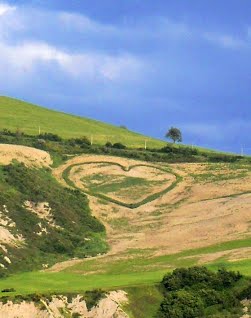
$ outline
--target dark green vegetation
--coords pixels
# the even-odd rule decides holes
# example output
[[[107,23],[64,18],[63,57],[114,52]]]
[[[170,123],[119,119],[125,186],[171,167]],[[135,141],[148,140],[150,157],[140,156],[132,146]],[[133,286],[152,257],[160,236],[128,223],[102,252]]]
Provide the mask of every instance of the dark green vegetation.
[[[70,165],[63,173],[63,177],[68,185],[75,188],[74,183],[70,180],[69,175],[70,172],[73,167],[80,166],[89,165],[94,163],[97,164],[103,164],[114,165],[118,166],[125,171],[129,171],[135,167],[141,167],[139,166],[154,168],[160,170],[160,171],[174,174],[176,176],[176,180],[169,186],[165,189],[159,192],[157,192],[148,196],[144,199],[138,202],[134,203],[126,203],[119,200],[114,199],[103,193],[106,193],[107,187],[106,185],[105,191],[102,191],[104,187],[100,189],[100,187],[94,189],[90,188],[84,192],[86,193],[100,198],[117,204],[123,206],[133,209],[152,201],[173,189],[182,179],[182,178],[173,172],[168,169],[157,168],[153,166],[147,165],[135,165],[131,166],[127,169],[123,166],[117,163],[109,162],[101,161],[103,162],[92,162]],[[128,187],[136,184],[132,184],[132,180],[138,184],[139,182],[136,178],[126,179],[126,185],[124,185]],[[119,188],[114,182],[110,187],[108,192],[114,191]],[[118,186],[121,187],[121,182]],[[146,181],[144,178],[143,180],[145,183]],[[140,181],[142,184],[142,180]]]
[[[68,139],[63,139],[58,135],[51,133],[46,133],[38,135],[28,135],[19,130],[15,131],[11,131],[4,128],[3,130],[0,130],[0,143],[21,145],[33,147],[50,152],[50,153],[54,160],[54,166],[58,165],[68,158],[69,155],[91,154],[116,156],[151,162],[165,162],[169,163],[190,162],[210,162],[214,163],[221,162],[235,163],[242,162],[250,162],[250,159],[235,155],[213,152],[190,147],[167,144],[161,148],[150,148],[146,150],[142,148],[130,148],[118,147],[103,145],[91,144],[90,140],[86,137],[79,137]]]
[[[0,143],[9,143],[30,146],[48,151],[54,156],[55,165],[60,163],[65,158],[64,154],[76,154],[87,153],[111,155],[137,159],[152,162],[235,162],[244,159],[240,156],[216,152],[200,148],[188,147],[183,145],[167,144],[161,141],[146,137],[123,128],[106,124],[93,120],[57,112],[14,99],[6,97],[0,97]],[[145,142],[147,139],[147,150],[144,149]],[[38,131],[40,126],[42,133]]]
[[[172,139],[175,144],[176,140],[178,142],[182,142],[182,134],[180,130],[181,129],[179,129],[175,127],[171,127],[166,134],[165,138]]]
[[[125,288],[126,293],[127,291],[129,301],[127,305],[124,306],[124,309],[130,318],[153,318],[158,310],[163,297],[159,283],[155,285],[150,285]]]
[[[228,271],[224,269],[219,269],[216,273],[210,271],[204,267],[194,267],[190,268],[182,268],[174,270],[173,273],[165,275],[162,281],[163,293],[164,298],[160,306],[157,317],[160,318],[190,318],[213,317],[240,317],[243,311],[241,300],[249,297],[248,292],[251,286],[251,281],[245,278],[238,272]]]
[[[105,292],[100,289],[95,289],[91,291],[86,291],[83,298],[85,299],[88,310],[89,310],[96,306],[101,299],[105,297]]]
[[[51,265],[57,261],[75,257],[83,257],[92,256],[107,251],[107,246],[104,241],[105,233],[104,227],[98,220],[91,216],[87,198],[81,192],[64,188],[53,178],[50,172],[44,169],[29,169],[21,164],[14,164],[0,168],[0,211],[4,205],[8,210],[7,216],[15,222],[15,226],[8,229],[14,235],[22,235],[24,242],[21,242],[19,248],[7,246],[8,253],[3,252],[0,258],[0,262],[6,265],[7,269],[2,269],[1,273],[11,273],[37,269],[41,268],[42,264],[47,264]],[[47,219],[40,217],[35,213],[26,208],[24,205],[26,201],[32,202],[34,209],[40,202],[46,202],[46,204],[51,210]],[[11,259],[11,264],[6,264],[3,256],[7,256]]]

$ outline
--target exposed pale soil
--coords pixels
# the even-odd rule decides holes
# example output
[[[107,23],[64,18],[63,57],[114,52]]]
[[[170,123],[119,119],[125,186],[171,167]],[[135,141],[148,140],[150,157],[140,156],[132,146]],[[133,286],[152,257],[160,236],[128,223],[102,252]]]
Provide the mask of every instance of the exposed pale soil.
[[[125,292],[121,291],[112,291],[104,298],[100,300],[97,306],[88,311],[86,304],[82,296],[79,295],[70,301],[68,301],[67,297],[61,296],[54,296],[51,301],[43,299],[40,300],[40,304],[36,304],[33,302],[23,302],[19,304],[13,304],[10,300],[7,304],[0,303],[0,318],[58,318],[71,317],[73,313],[79,314],[79,318],[128,318],[120,306],[127,302],[127,297]]]
[[[240,318],[250,318],[251,316],[249,313],[250,313],[250,311],[251,301],[246,299],[247,300],[243,300],[242,303],[243,307],[244,305],[243,312],[243,316]]]
[[[114,182],[118,182],[124,178],[122,177],[130,177],[141,178],[150,183],[148,184],[154,183],[154,185],[147,185],[143,187],[141,186],[134,185],[133,188],[125,189],[119,189],[115,192],[112,192],[105,194],[109,197],[126,203],[130,203],[137,202],[154,193],[162,191],[170,186],[176,179],[175,175],[165,172],[159,170],[155,168],[143,166],[139,166],[135,167],[128,171],[123,171],[120,166],[112,165],[88,164],[89,165],[76,166],[71,169],[69,177],[72,182],[79,188],[84,190],[88,190],[88,186],[83,180],[87,176],[100,174],[104,177],[107,176],[107,181],[101,181],[102,185],[107,184],[111,182],[108,177],[112,177]],[[98,184],[97,180],[96,182],[93,184]]]
[[[10,164],[14,160],[23,163],[27,166],[32,167],[49,167],[52,163],[51,157],[47,152],[33,148],[17,145],[0,144],[0,165],[6,165]],[[8,248],[9,246],[18,248],[23,246],[26,243],[22,235],[18,233],[18,229],[16,228],[16,224],[10,217],[8,207],[5,205],[0,206],[0,207],[0,252],[4,254],[5,256],[0,266],[1,268],[5,268],[9,264],[11,263],[11,259],[7,256],[8,254]],[[45,230],[41,226],[41,231]]]
[[[57,263],[51,267],[45,270],[47,272],[57,272],[62,271],[67,268],[82,262],[83,260],[84,259],[79,259],[75,258],[67,261],[62,261],[64,262]]]
[[[175,173],[183,177],[183,181],[178,184],[174,189],[155,200],[133,210],[89,196],[90,204],[93,214],[101,220],[106,226],[108,239],[111,249],[108,255],[119,255],[129,249],[153,249],[153,255],[161,255],[175,253],[184,250],[208,246],[222,242],[244,238],[250,236],[251,206],[251,173],[245,167],[234,170],[227,164],[215,164],[216,170],[213,170],[214,166],[207,164],[174,164],[170,165],[160,164],[154,166],[165,167],[171,167]],[[68,166],[81,163],[106,161],[119,163],[127,167],[134,164],[140,164],[140,162],[123,158],[103,156],[87,155],[73,158],[65,164],[54,170],[54,174],[63,184],[62,173]],[[212,174],[216,180],[208,178],[198,180],[197,175]],[[93,166],[93,170],[89,168],[88,175],[100,168]],[[231,254],[231,259],[240,258],[240,254]],[[245,170],[246,175],[238,177]],[[117,226],[113,226],[115,220]],[[250,258],[250,252],[246,256]],[[77,178],[75,170],[75,178]]]
[[[43,167],[49,167],[52,163],[51,157],[50,156],[47,152],[37,149],[29,147],[18,145],[0,144],[0,165],[6,165],[10,164],[13,160],[16,160],[23,163],[28,166]]]
[[[199,254],[195,256],[190,256],[186,258],[197,258],[198,260],[198,264],[200,264],[209,263],[217,260],[223,257],[227,257],[228,260],[233,262],[235,261],[247,259],[251,259],[251,247],[246,247],[248,248],[241,248],[229,250],[222,251],[208,254]]]
[[[53,218],[52,210],[48,202],[36,202],[28,201],[28,200],[24,202],[24,208],[25,208],[32,213],[36,214],[40,219],[43,219],[47,221],[49,225],[53,227],[60,228],[60,226],[56,225],[55,222]],[[46,230],[42,228],[41,224],[39,223],[41,230],[38,234],[39,235],[41,235],[43,231],[45,232]]]
[[[150,180],[166,180],[165,187],[173,182],[175,178],[172,174],[164,173],[157,169],[140,166],[126,172],[119,167],[98,162],[109,162],[121,164],[127,169],[131,166],[139,164],[151,165],[157,168],[169,167],[177,174],[184,178],[174,189],[151,202],[132,210],[118,205],[89,196],[92,213],[106,225],[108,242],[112,248],[108,255],[118,255],[130,249],[150,249],[154,251],[153,255],[160,255],[172,253],[188,249],[203,247],[226,241],[238,239],[250,236],[251,206],[251,173],[248,167],[243,166],[236,169],[231,168],[231,165],[225,164],[155,164],[124,158],[92,155],[82,155],[71,159],[53,171],[54,176],[63,184],[67,186],[62,176],[63,171],[68,167],[75,164],[88,163],[93,164],[73,167],[69,178],[80,188],[84,186],[81,180],[84,176],[89,176],[96,173],[119,176],[124,174],[128,176],[144,178]],[[52,162],[48,153],[28,147],[12,145],[0,145],[0,164],[8,164],[14,159],[31,166],[49,166]],[[0,243],[3,250],[6,244],[22,244],[22,238],[12,234],[11,229],[16,225],[0,207]],[[50,207],[44,203],[25,202],[25,207],[30,211],[37,214],[41,219],[45,219],[52,225]],[[131,192],[136,193],[138,198],[142,198],[140,188],[134,187]],[[157,192],[162,189],[162,185],[151,188],[150,193]],[[74,260],[69,262],[69,267],[72,263],[80,260]],[[242,258],[236,254],[232,258]],[[119,193],[113,193],[114,197]],[[41,233],[45,230],[41,228]],[[247,257],[251,257],[249,252]]]
[[[98,162],[85,169],[81,166],[73,168],[71,172],[71,179],[79,188],[84,187],[80,178],[96,173],[120,175],[124,173],[133,177],[140,177],[163,181],[163,173],[153,168],[149,169],[142,166],[131,170],[129,174],[116,166],[106,166],[99,161],[118,163],[126,168],[136,164],[145,164],[157,167],[171,167],[175,173],[184,178],[174,189],[151,202],[132,210],[89,195],[90,204],[93,214],[105,224],[107,231],[107,236],[111,249],[107,255],[98,256],[105,260],[112,256],[118,259],[124,257],[129,249],[152,249],[152,256],[170,254],[189,249],[203,247],[223,242],[249,237],[251,233],[251,172],[244,167],[234,170],[228,164],[219,164],[212,166],[205,164],[154,164],[123,158],[103,156],[85,155],[70,159],[67,163],[53,170],[54,176],[63,184],[67,186],[62,176],[63,171],[71,165],[89,162]],[[123,292],[112,292],[88,313],[85,302],[79,296],[70,303],[63,297],[56,297],[49,303],[43,302],[43,310],[33,303],[11,304],[0,304],[0,318],[40,318],[63,317],[60,311],[71,313],[79,313],[82,317],[123,318],[127,317],[119,306],[127,299]],[[27,166],[48,167],[52,162],[50,156],[45,152],[28,147],[8,145],[0,145],[0,164],[8,164],[13,160],[24,162]],[[8,209],[4,205],[0,210],[0,247],[6,254],[8,245],[17,246],[24,243],[23,238],[17,234],[13,235],[11,231],[16,225],[8,216]],[[251,247],[208,254],[196,255],[199,263],[208,263],[223,257],[233,261],[251,258]],[[53,225],[50,206],[45,202],[35,203],[27,200],[24,204],[25,208]],[[76,259],[57,264],[48,271],[60,271],[84,260]],[[168,173],[164,177],[168,185],[174,181],[174,176]],[[12,261],[6,256],[0,268]],[[151,193],[160,191],[161,187],[156,186]],[[213,178],[202,176],[212,174]],[[140,193],[140,189],[132,189],[136,192]],[[245,175],[239,177],[243,171]],[[41,233],[45,230],[41,226]]]
[[[22,235],[17,233],[13,234],[12,232],[16,229],[16,225],[14,221],[9,217],[9,213],[8,209],[6,205],[2,205],[4,206],[0,206],[0,248],[4,253],[8,253],[8,250],[6,246],[12,246],[17,248],[21,246],[24,242],[24,239]],[[6,264],[0,264],[0,267],[4,268]]]
[[[144,164],[159,167],[159,165],[154,164],[147,162],[143,162],[136,160],[124,158],[108,156],[100,155],[82,155],[73,158],[69,160],[64,164],[60,166],[53,170],[53,172],[54,176],[64,184],[67,186],[62,176],[62,174],[67,167],[83,163],[93,163],[97,162],[95,169],[99,167],[100,166],[100,162],[108,162],[117,163],[123,166],[124,166],[125,169],[129,169],[130,166],[140,164]]]

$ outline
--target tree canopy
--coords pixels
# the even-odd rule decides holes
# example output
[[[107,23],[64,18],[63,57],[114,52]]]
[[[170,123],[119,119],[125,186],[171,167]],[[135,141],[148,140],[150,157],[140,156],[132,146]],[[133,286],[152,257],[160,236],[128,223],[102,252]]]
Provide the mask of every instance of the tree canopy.
[[[182,142],[182,134],[180,130],[181,129],[179,129],[175,127],[171,127],[167,132],[165,136],[166,138],[171,139],[172,139],[175,144],[176,140],[178,142]]]

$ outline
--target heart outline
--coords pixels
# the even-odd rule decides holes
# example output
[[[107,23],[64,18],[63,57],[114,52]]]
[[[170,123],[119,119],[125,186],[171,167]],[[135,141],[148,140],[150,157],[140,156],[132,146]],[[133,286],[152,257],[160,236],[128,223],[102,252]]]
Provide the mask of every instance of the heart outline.
[[[144,164],[137,164],[126,167],[118,163],[109,161],[94,161],[90,162],[85,162],[81,163],[73,164],[67,167],[63,172],[62,176],[66,183],[72,188],[74,188],[86,194],[114,203],[127,208],[134,209],[139,207],[145,204],[153,201],[170,191],[182,180],[181,176],[171,170],[158,167],[152,165]],[[87,165],[90,164],[106,164],[119,166],[123,171],[128,172],[136,167],[148,167],[172,174],[177,178],[168,187],[163,190],[154,193],[149,195],[145,198],[137,202],[133,203],[126,203],[112,198],[101,193],[97,193],[92,191],[80,189],[76,187],[72,180],[69,178],[69,174],[72,168],[78,166]]]

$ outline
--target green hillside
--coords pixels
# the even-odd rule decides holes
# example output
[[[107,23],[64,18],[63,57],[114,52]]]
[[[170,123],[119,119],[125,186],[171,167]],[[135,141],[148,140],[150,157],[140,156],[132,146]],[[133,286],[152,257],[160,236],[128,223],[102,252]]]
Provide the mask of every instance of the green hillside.
[[[45,169],[30,169],[21,164],[16,163],[8,166],[0,166],[0,208],[1,228],[8,236],[13,241],[5,248],[0,250],[0,262],[2,265],[0,269],[0,277],[8,273],[19,272],[37,269],[41,269],[43,263],[52,264],[58,261],[74,257],[80,257],[93,256],[107,251],[107,246],[104,240],[105,236],[105,228],[97,219],[92,216],[86,196],[77,191],[73,191],[63,187],[51,176],[50,172]],[[9,257],[10,261],[6,261],[6,257]]]
[[[104,144],[108,141],[113,143],[120,142],[130,147],[144,147],[145,141],[147,138],[148,147],[152,148],[164,146],[162,145],[166,144],[162,141],[146,137],[137,133],[131,132],[126,129],[118,127],[82,117],[75,116],[51,110],[31,104],[12,98],[0,96],[0,130],[5,128],[13,131],[19,129],[28,134],[37,135],[39,131],[39,125],[41,128],[41,133],[48,132],[57,134],[64,138],[71,138],[83,136],[90,138],[92,135],[94,144]]]

